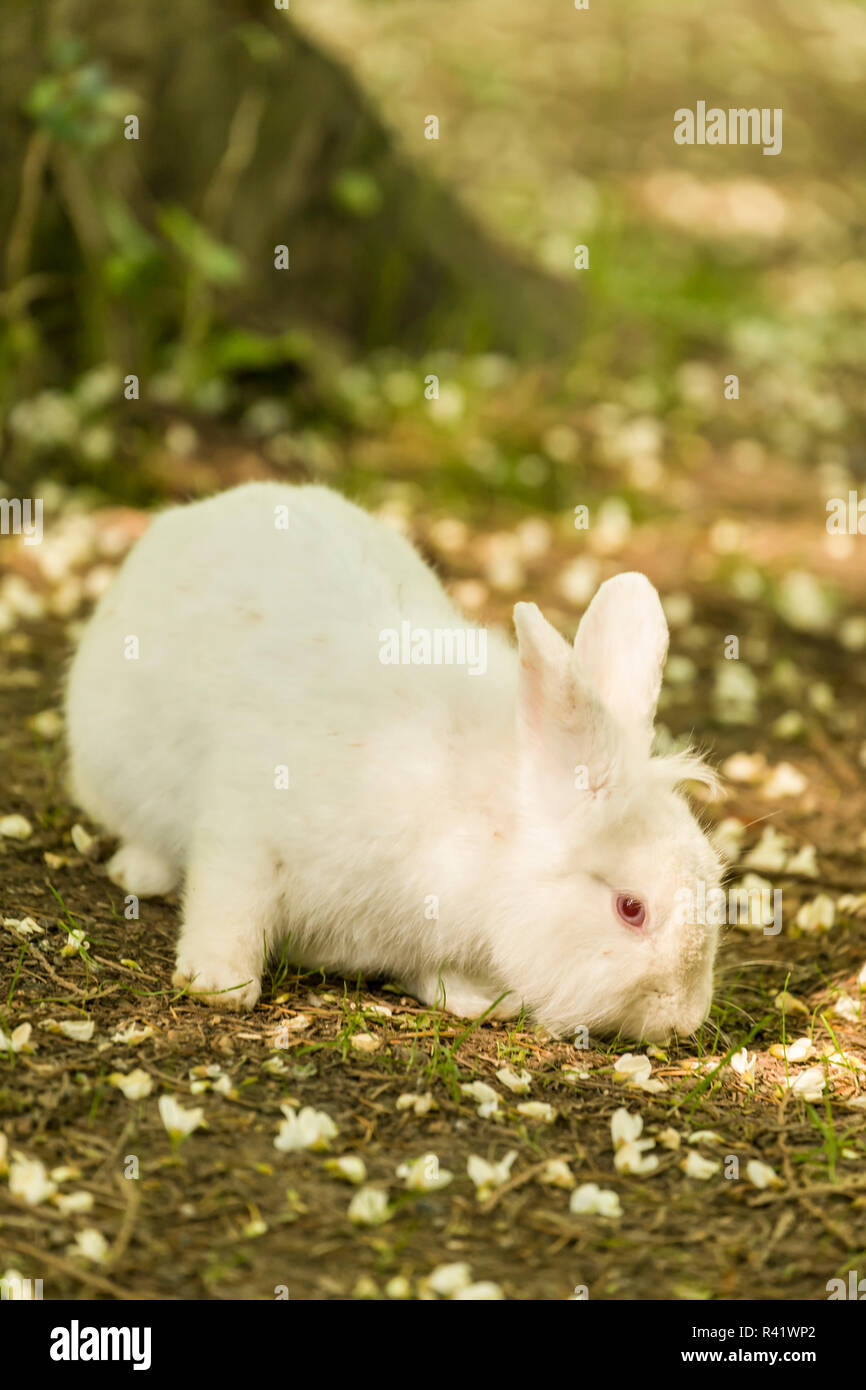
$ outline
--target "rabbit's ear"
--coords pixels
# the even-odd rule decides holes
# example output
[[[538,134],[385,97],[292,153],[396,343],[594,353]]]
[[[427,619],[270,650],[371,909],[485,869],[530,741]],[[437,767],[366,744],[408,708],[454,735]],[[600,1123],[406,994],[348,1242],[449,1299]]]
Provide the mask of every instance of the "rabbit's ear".
[[[657,592],[645,575],[631,572],[618,575],[602,584],[581,620],[575,639],[574,648],[578,673],[598,694],[607,709],[630,735],[651,743],[653,724],[669,637],[667,623]]]
[[[576,787],[595,790],[608,783],[615,753],[615,737],[599,697],[580,680],[571,647],[543,616],[535,604],[517,603],[513,609],[520,664],[518,698],[518,743],[528,781],[541,791],[549,808],[563,814],[573,805]]]
[[[534,603],[521,602],[515,605],[513,612],[520,662],[519,693],[519,715],[525,730],[540,737],[547,722],[565,722],[574,706],[575,690],[575,676],[570,646],[545,618]]]

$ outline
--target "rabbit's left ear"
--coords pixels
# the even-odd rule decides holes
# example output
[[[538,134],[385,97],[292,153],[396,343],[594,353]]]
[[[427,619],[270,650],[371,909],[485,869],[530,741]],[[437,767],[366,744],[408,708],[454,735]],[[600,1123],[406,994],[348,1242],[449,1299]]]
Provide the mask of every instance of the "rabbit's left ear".
[[[657,592],[646,576],[634,571],[614,577],[602,584],[581,620],[574,642],[575,657],[579,674],[599,696],[607,709],[628,734],[650,744],[669,637],[667,623]]]

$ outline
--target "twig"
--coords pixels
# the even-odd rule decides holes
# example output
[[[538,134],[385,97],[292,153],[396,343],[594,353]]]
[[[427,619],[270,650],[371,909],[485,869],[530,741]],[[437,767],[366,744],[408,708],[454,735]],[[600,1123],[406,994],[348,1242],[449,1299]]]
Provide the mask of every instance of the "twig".
[[[5,277],[7,287],[11,290],[26,272],[47,158],[51,141],[47,131],[38,130],[32,134],[26,149],[21,174],[21,192],[7,243],[5,261]]]
[[[126,1208],[119,1232],[108,1255],[109,1266],[113,1268],[125,1253],[132,1235],[140,1204],[140,1189],[137,1181],[128,1179],[121,1179],[126,1185]]]
[[[90,997],[89,992],[80,988],[68,980],[63,978],[54,968],[35,944],[28,939],[27,943],[28,949],[35,955],[52,979],[64,988],[70,990],[81,998],[86,999]]]
[[[480,1206],[481,1215],[486,1215],[493,1210],[504,1195],[521,1187],[536,1177],[547,1165],[547,1159],[530,1167],[501,1186]]]
[[[38,1264],[40,1262],[52,1266],[68,1277],[121,1301],[155,1300],[163,1301],[165,1296],[157,1292],[138,1290],[134,1292],[124,1292],[109,1280],[79,1267],[69,1260],[23,1241],[6,1241],[7,1247],[20,1254],[28,1256]]]
[[[149,979],[159,984],[163,983],[161,977],[152,974],[141,969],[134,969],[108,959],[93,955],[92,959],[111,970],[121,973],[128,974],[136,978]]]

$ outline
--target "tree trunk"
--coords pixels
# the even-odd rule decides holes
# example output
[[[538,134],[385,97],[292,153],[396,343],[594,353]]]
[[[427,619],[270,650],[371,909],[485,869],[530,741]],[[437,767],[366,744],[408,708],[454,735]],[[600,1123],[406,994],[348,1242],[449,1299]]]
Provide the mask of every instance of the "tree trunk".
[[[350,74],[301,35],[284,14],[259,0],[153,0],[145,4],[106,4],[106,0],[32,0],[1,21],[3,87],[0,96],[0,238],[6,247],[6,286],[27,276],[28,311],[60,341],[67,330],[79,332],[90,316],[102,314],[127,351],[135,349],[136,318],[161,317],[160,338],[197,333],[197,285],[169,288],[159,275],[140,304],[118,289],[113,261],[142,233],[165,253],[164,208],[181,208],[242,259],[243,273],[210,286],[211,303],[222,321],[268,334],[313,324],[362,349],[391,343],[414,351],[442,347],[543,356],[567,347],[576,332],[576,294],[495,244],[445,188],[397,155],[387,133]],[[75,128],[45,132],[23,108],[63,35],[75,35],[82,47],[78,65],[103,64],[105,86],[115,90],[101,119],[116,123],[102,143],[87,150],[92,115]],[[139,117],[139,140],[123,138],[125,116]],[[290,269],[275,269],[275,247],[288,247]],[[87,288],[74,305],[66,290],[77,282]]]

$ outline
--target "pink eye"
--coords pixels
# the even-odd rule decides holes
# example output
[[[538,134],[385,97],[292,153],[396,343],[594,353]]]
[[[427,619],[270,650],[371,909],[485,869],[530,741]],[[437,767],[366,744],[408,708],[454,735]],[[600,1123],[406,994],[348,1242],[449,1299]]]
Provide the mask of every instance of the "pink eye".
[[[625,894],[621,894],[616,897],[615,904],[617,913],[622,921],[631,927],[641,927],[646,919],[646,909],[644,904],[637,898]]]

